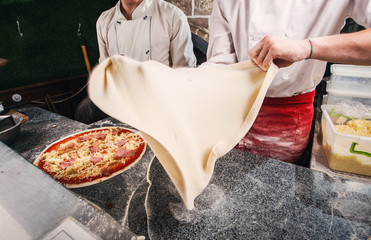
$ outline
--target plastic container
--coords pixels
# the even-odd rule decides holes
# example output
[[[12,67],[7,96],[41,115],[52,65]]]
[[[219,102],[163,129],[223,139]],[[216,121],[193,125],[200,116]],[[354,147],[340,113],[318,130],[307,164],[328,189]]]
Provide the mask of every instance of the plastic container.
[[[353,135],[346,135],[337,132],[334,124],[339,117],[329,113],[333,110],[335,112],[341,112],[341,106],[337,105],[321,105],[322,112],[321,127],[323,149],[330,169],[339,171],[371,176],[371,137],[365,137]]]
[[[357,101],[365,105],[371,106],[371,66],[357,66],[353,65],[333,64],[331,67],[331,75],[330,80],[326,82],[326,87],[327,95],[324,96],[323,101],[324,104],[332,105],[336,105],[342,102],[347,101]]]
[[[331,92],[329,93],[331,94],[323,95],[323,98],[322,103],[328,105],[338,105],[341,103],[351,101],[355,102],[359,102],[365,105],[370,106],[371,106],[371,96],[370,98],[364,97],[359,97],[343,95],[338,95],[337,93]]]
[[[333,64],[331,67],[331,76],[329,81],[327,82],[326,89],[329,94],[334,93],[338,95],[358,97],[371,98],[371,67],[369,66],[341,65],[343,64]]]

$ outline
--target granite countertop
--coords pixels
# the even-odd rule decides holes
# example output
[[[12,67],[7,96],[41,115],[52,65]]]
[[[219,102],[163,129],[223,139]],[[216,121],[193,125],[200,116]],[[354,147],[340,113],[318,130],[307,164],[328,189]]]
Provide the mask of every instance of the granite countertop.
[[[339,177],[335,178],[325,173],[240,151],[234,150],[217,160],[212,180],[205,190],[195,201],[195,209],[190,211],[186,210],[173,184],[152,151],[148,146],[146,152],[138,164],[121,174],[104,182],[88,187],[70,190],[101,208],[133,232],[151,239],[261,239],[367,239],[371,234],[371,185]],[[96,127],[117,125],[129,127],[110,118],[90,125],[86,125],[44,110],[34,107],[17,109],[30,117],[30,120],[22,125],[19,140],[10,147],[28,161],[32,163],[46,146],[62,137],[79,131]]]

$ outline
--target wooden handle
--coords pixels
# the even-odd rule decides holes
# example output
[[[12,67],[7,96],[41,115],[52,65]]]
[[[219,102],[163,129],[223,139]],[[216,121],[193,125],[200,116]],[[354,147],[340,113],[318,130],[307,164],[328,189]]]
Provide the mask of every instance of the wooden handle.
[[[90,72],[91,69],[90,64],[87,53],[85,45],[81,45],[83,55],[87,71]]]

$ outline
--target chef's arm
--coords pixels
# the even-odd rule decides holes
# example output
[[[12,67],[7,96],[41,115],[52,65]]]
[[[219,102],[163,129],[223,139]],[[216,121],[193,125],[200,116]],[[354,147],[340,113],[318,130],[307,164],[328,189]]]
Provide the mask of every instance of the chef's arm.
[[[238,62],[235,50],[234,45],[231,34],[229,25],[223,14],[223,9],[219,5],[221,1],[213,1],[213,8],[212,13],[210,19],[210,34],[207,53],[207,62],[202,65],[213,63],[220,64],[230,64]]]
[[[341,34],[330,36],[318,38],[311,40],[313,45],[313,49],[312,58],[325,61],[337,63],[360,65],[371,65],[371,28],[358,32],[345,34]]]
[[[106,41],[104,39],[102,33],[102,28],[101,30],[102,25],[100,22],[100,20],[98,19],[96,24],[97,38],[98,45],[99,51],[99,62],[101,62],[105,60],[105,59],[109,57]]]
[[[265,70],[267,70],[270,64],[273,62],[279,67],[286,67],[295,62],[307,59],[314,59],[336,63],[360,65],[371,65],[371,29],[368,29],[353,33],[341,34],[323,37],[301,40],[295,40],[285,39],[269,36],[265,36],[262,40],[249,50],[248,54],[253,63]]]
[[[190,28],[188,23],[187,18],[183,12],[179,12],[179,14],[175,14],[173,19],[172,34],[170,41],[170,54],[172,63],[172,67],[195,67],[197,62],[193,51],[193,47]]]

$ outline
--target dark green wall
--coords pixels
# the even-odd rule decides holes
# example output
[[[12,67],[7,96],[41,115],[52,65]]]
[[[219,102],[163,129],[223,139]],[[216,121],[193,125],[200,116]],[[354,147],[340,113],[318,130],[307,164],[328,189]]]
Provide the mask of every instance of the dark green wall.
[[[0,90],[26,85],[69,77],[87,73],[81,50],[80,43],[77,33],[79,23],[81,23],[81,32],[87,49],[90,62],[92,68],[98,61],[99,54],[96,37],[95,23],[101,12],[110,8],[110,0],[54,0],[50,1],[42,0],[0,0],[0,58],[8,59],[8,63],[5,67],[0,67]],[[16,21],[20,22],[20,29],[23,34],[22,38],[19,34]]]

